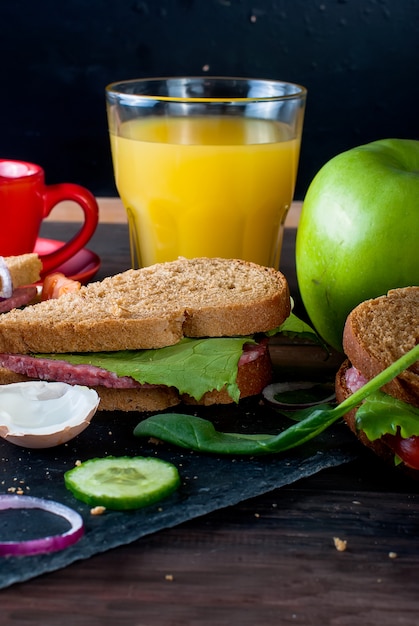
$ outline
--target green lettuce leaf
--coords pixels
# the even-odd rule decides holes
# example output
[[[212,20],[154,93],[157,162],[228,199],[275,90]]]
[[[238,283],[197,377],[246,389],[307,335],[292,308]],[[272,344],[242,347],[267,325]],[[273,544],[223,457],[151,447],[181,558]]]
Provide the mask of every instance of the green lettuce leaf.
[[[358,410],[356,416],[356,424],[358,428],[363,430],[370,441],[373,441],[387,434],[395,435],[400,433],[403,438],[408,438],[414,435],[419,436],[419,409],[402,401],[396,399],[381,391],[377,391],[366,398]]]
[[[320,344],[323,346],[325,345],[323,341],[311,326],[299,318],[292,312],[289,317],[279,326],[265,333],[269,337],[279,334],[283,334],[292,338],[298,337],[302,339],[306,339]]]
[[[257,343],[250,337],[232,338],[185,339],[174,345],[154,350],[150,350],[65,354],[38,354],[37,357],[64,360],[73,364],[90,364],[113,372],[119,377],[130,376],[140,383],[174,386],[181,394],[186,393],[198,400],[208,391],[219,390],[226,386],[228,392],[235,402],[239,401],[240,391],[237,385],[238,364],[245,343]]]
[[[88,353],[60,354],[39,354],[34,356],[58,360],[64,360],[72,364],[88,364],[108,370],[120,377],[128,376],[143,384],[158,384],[175,387],[181,394],[186,393],[199,401],[206,392],[214,390],[220,391],[224,386],[235,402],[239,401],[240,391],[237,385],[238,364],[245,343],[256,343],[252,336],[239,337],[207,338],[185,338],[175,345],[153,350],[147,350]],[[279,328],[265,334],[269,336],[282,332],[294,337],[298,335],[313,340],[320,340],[310,326],[292,314]]]

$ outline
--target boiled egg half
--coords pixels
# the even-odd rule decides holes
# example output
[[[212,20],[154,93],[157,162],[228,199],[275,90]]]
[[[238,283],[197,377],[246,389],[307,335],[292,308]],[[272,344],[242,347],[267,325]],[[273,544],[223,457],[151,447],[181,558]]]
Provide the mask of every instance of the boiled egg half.
[[[27,448],[47,448],[57,446],[70,440],[83,431],[89,424],[99,405],[99,397],[96,391],[87,387],[78,385],[71,385],[59,382],[35,381],[28,381],[0,386],[0,436],[12,443]]]

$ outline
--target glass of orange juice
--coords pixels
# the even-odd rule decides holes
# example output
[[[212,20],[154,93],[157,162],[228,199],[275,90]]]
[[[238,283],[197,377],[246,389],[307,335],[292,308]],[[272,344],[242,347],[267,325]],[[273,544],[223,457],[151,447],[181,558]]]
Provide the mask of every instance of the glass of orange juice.
[[[113,83],[106,88],[107,111],[116,186],[128,216],[132,265],[138,267],[175,259],[179,256],[190,258],[199,256],[243,259],[267,266],[279,267],[284,222],[293,197],[298,165],[307,89],[299,85],[273,80],[203,76],[199,77],[141,79]]]

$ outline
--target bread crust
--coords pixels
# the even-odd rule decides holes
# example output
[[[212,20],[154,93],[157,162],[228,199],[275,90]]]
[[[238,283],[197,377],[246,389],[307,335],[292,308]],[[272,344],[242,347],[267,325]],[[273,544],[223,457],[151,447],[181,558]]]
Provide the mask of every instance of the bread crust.
[[[180,399],[176,389],[169,387],[160,386],[145,388],[140,390],[136,389],[112,389],[104,387],[94,387],[100,398],[98,410],[102,411],[141,412],[153,412],[165,410],[180,403]]]
[[[367,379],[371,379],[412,348],[419,343],[419,286],[390,290],[387,295],[365,301],[359,305],[349,314],[344,327],[343,340],[344,352],[350,361]],[[396,398],[419,408],[419,361],[383,387],[383,390]]]
[[[66,294],[56,300],[48,300],[22,310],[14,310],[0,317],[0,352],[21,353],[46,353],[114,351],[128,349],[149,349],[175,344],[183,337],[206,337],[246,335],[267,331],[280,325],[290,314],[290,301],[288,283],[281,272],[237,259],[180,259],[176,261],[156,265],[138,270],[130,270],[83,287],[77,292]]]

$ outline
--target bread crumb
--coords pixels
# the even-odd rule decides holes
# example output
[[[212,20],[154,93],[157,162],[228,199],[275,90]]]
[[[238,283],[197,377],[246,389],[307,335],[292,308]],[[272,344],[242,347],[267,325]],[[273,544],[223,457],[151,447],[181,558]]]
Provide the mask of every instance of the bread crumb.
[[[91,515],[98,516],[96,515],[101,515],[106,511],[106,507],[102,506],[94,506],[90,511]]]
[[[174,578],[173,574],[166,574],[165,576],[165,580],[171,582],[175,579]]]
[[[159,445],[163,444],[163,441],[160,439],[154,437],[150,437],[148,441],[151,445]]]
[[[347,540],[343,540],[337,537],[334,537],[333,539],[335,547],[337,551],[342,552],[346,550],[347,548]]]
[[[390,551],[388,555],[390,559],[394,559],[398,557],[398,554],[396,552],[392,551]]]
[[[76,460],[75,462],[75,466],[77,466],[77,467],[81,465],[81,460]]]

